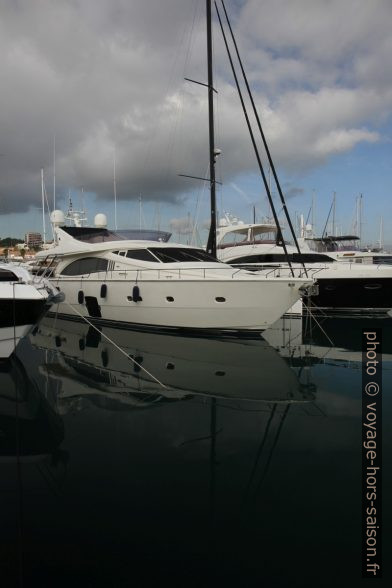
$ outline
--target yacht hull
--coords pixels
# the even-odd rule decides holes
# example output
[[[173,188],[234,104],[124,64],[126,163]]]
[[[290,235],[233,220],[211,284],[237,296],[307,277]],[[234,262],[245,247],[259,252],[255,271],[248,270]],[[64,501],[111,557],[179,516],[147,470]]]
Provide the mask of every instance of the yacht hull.
[[[301,297],[301,285],[307,285],[309,280],[290,280],[290,278],[258,279],[236,280],[191,280],[171,279],[166,281],[142,280],[137,283],[138,296],[135,296],[135,282],[116,280],[106,280],[105,296],[102,298],[102,280],[88,279],[56,279],[52,282],[65,294],[65,301],[52,309],[62,314],[97,319],[103,322],[125,323],[160,329],[177,329],[255,331],[264,331]]]
[[[308,297],[305,301],[323,310],[330,310],[346,312],[351,311],[356,313],[361,312],[386,313],[392,309],[392,277],[388,278],[384,277],[359,277],[357,278],[322,278],[318,279],[318,295]]]

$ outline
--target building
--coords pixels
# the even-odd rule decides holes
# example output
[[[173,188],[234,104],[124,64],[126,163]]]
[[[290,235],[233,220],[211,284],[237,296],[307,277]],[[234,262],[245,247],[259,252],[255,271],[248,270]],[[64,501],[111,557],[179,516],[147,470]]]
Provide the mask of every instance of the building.
[[[39,247],[42,245],[43,241],[41,233],[35,232],[29,232],[25,234],[25,244],[30,248],[34,248]]]

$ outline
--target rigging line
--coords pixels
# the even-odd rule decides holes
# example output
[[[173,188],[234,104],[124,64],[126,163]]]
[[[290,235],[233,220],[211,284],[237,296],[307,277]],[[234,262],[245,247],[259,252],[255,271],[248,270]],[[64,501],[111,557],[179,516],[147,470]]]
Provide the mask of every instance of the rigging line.
[[[133,358],[128,354],[111,339],[101,331],[90,321],[75,308],[75,306],[65,301],[63,302],[66,304],[77,314],[88,324],[99,333],[126,357],[133,362],[136,366],[142,370],[155,381],[164,389],[168,389],[168,387],[159,380]]]
[[[174,121],[169,134],[168,146],[166,150],[166,158],[167,162],[166,166],[165,181],[168,179],[170,172],[170,165],[173,161],[174,147],[176,143],[178,135],[178,130],[182,125],[184,106],[184,88],[182,85],[179,91],[179,99],[173,114]],[[194,37],[193,32],[195,24],[197,10],[195,9],[190,35],[187,52],[184,64],[184,70],[183,77],[184,77],[186,68],[188,64],[189,56]],[[181,43],[182,45],[185,38],[185,30]],[[185,150],[180,149],[183,154]]]
[[[307,310],[311,318],[314,320],[321,331],[323,333],[330,343],[333,348],[335,346],[333,342],[321,325],[317,320],[314,314],[313,312],[312,314],[311,305],[313,303],[309,303],[307,306],[305,302],[303,303]],[[317,306],[314,305],[316,309],[317,309]]]
[[[222,5],[224,10],[227,22],[240,66],[243,77],[252,106],[254,114],[263,143],[274,178],[275,182],[285,214],[294,241],[298,252],[301,255],[300,249],[286,204],[285,200],[275,168],[269,149],[261,124],[253,98],[253,96],[248,81],[243,65],[235,38],[225,6],[224,0],[221,0]],[[304,268],[306,276],[307,276],[306,266],[302,260],[302,265]]]
[[[327,218],[322,234],[321,238],[323,238],[326,232],[326,230],[328,223],[330,215],[332,211],[333,206],[333,202],[332,201],[331,205]]]
[[[217,432],[216,428],[217,420],[217,403],[216,398],[211,398],[210,430],[210,434],[211,440],[209,456],[210,474],[209,494],[210,502],[209,506],[210,508],[210,520],[214,522],[216,494],[216,464],[217,466],[216,457],[216,442]]]
[[[19,410],[19,391],[17,386],[15,384],[15,423],[16,465],[17,489],[17,518],[18,540],[18,574],[19,586],[22,588],[24,584],[23,577],[23,499],[22,476],[20,456],[20,433]],[[16,308],[15,287],[15,283],[13,283],[13,309],[14,343],[14,354],[16,349]]]
[[[202,201],[204,198],[207,182],[203,182],[198,189],[195,206],[194,217],[194,222],[192,234],[192,241],[196,240],[196,234],[198,225],[201,206]],[[204,177],[209,177],[209,164],[207,164],[206,172]]]
[[[164,102],[169,93],[170,88],[174,87],[175,73],[180,56],[183,54],[182,48],[185,44],[185,40],[187,36],[187,31],[190,27],[184,27],[174,51],[174,59],[172,56],[172,61],[167,80],[167,83],[163,93],[163,102]],[[167,178],[169,171],[170,158],[172,153],[176,134],[176,130],[180,116],[180,112],[182,108],[181,103],[181,94],[182,90],[180,90],[180,98],[179,103],[177,106],[177,113],[174,131],[169,132],[169,137],[168,148],[166,149],[167,157],[166,161],[167,161],[165,178]],[[162,126],[161,122],[166,118],[163,116],[158,116],[158,123],[154,128],[154,132],[151,136],[147,146],[145,158],[143,166],[144,171],[147,167],[153,151],[154,140],[157,136],[158,132]],[[198,5],[196,1],[193,11],[194,11],[189,37],[188,48],[186,54],[186,61],[189,56],[191,43],[193,35]],[[165,173],[163,161],[161,168],[163,174]],[[186,68],[186,62],[183,67]]]
[[[40,465],[41,464],[36,464],[36,468],[38,472],[41,476],[48,488],[54,496],[59,497],[60,495],[60,490],[57,486],[55,477],[53,475],[49,475],[49,470],[45,471]]]
[[[284,422],[286,418],[291,405],[288,404],[283,414],[277,430],[275,438],[268,457],[264,470],[255,492],[255,498],[260,489],[269,469],[273,454],[278,442],[282,429]]]
[[[287,250],[280,226],[280,225],[273,202],[271,193],[261,160],[247,111],[242,94],[232,58],[218,8],[215,1],[215,6],[219,21],[223,38],[226,48],[237,89],[248,128],[255,154],[262,177],[264,185],[273,216],[278,230],[278,238],[281,238],[282,244],[287,262],[293,276],[294,278],[294,271]]]
[[[306,225],[307,225],[310,217],[310,215],[312,211],[312,205],[309,209],[307,217],[305,224]]]
[[[277,408],[277,403],[274,403],[273,407],[270,413],[269,419],[268,419],[266,427],[254,461],[253,467],[250,474],[246,488],[244,494],[244,500],[248,495],[256,473],[258,464],[260,459],[267,439],[269,430],[271,426],[275,412]]]

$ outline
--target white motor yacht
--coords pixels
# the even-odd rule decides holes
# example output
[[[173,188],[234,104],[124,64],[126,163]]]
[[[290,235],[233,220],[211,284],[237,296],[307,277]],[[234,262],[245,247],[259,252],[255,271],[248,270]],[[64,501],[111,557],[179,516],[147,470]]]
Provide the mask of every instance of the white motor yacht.
[[[292,245],[286,243],[287,258],[282,245],[278,243],[278,230],[275,224],[271,222],[252,223],[247,224],[226,214],[217,231],[217,255],[220,260],[235,266],[254,270],[278,267],[288,267],[289,260],[296,276],[310,275],[317,280],[318,292],[306,298],[306,302],[322,310],[344,312],[390,314],[392,307],[392,267],[388,265],[349,263],[340,263],[326,251],[316,252],[301,247],[301,253]]]
[[[0,264],[0,358],[7,358],[12,354],[21,338],[25,336],[56,300],[60,299],[58,292],[46,279],[34,277],[24,268],[10,263]]]
[[[66,227],[62,211],[55,211],[52,216],[57,245],[50,250],[38,253],[36,257],[41,272],[45,271],[51,281],[65,296],[65,301],[58,306],[59,315],[86,317],[98,321],[132,324],[150,329],[193,329],[208,331],[260,332],[267,328],[299,299],[314,280],[303,276],[294,278],[287,269],[271,270],[256,273],[229,267],[207,254],[204,250],[184,245],[164,242],[168,234],[114,232],[106,229],[106,216],[96,215],[94,227]]]

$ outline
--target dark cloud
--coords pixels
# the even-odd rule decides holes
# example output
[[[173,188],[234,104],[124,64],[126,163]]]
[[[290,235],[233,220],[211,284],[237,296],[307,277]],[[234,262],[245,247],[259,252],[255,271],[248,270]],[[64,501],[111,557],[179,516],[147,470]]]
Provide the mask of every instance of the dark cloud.
[[[51,188],[53,136],[56,136],[56,180],[59,194],[81,187],[103,199],[111,197],[113,188],[113,154],[116,149],[117,191],[119,199],[138,198],[176,202],[195,185],[177,174],[183,173],[205,177],[208,161],[206,93],[202,87],[184,82],[184,76],[204,81],[206,77],[205,62],[204,2],[200,0],[45,0],[0,0],[0,76],[2,99],[0,116],[0,196],[2,212],[24,211],[37,202],[40,192],[40,169],[44,166],[48,192]],[[314,2],[310,11],[303,9],[300,14],[317,14],[315,30],[310,27],[309,17],[276,19],[277,14],[291,14],[295,5],[288,0],[260,2],[242,0],[226,4],[235,14],[234,21],[251,81],[256,88],[256,98],[275,159],[284,168],[309,168],[322,163],[331,155],[347,151],[361,141],[378,141],[379,134],[368,126],[369,120],[383,120],[391,111],[392,98],[391,79],[374,66],[390,49],[389,23],[392,9],[390,3],[378,1],[376,10],[365,0],[346,4],[345,11],[361,15],[359,19],[341,18],[341,4],[334,0],[326,7],[322,0]],[[233,88],[222,43],[217,40],[215,44],[218,96],[217,107],[217,144],[223,151],[219,166],[225,181],[256,167],[236,93]],[[346,35],[337,42],[334,26],[344,19]],[[344,67],[348,55],[351,67]],[[371,72],[372,84],[367,83]]]

